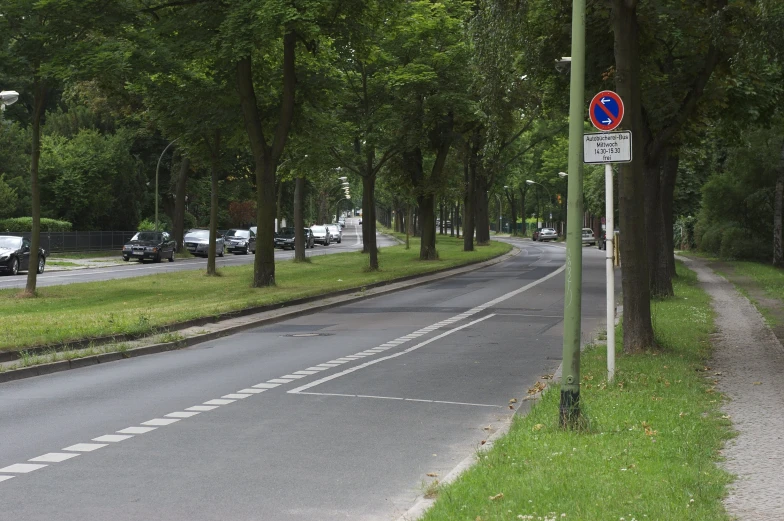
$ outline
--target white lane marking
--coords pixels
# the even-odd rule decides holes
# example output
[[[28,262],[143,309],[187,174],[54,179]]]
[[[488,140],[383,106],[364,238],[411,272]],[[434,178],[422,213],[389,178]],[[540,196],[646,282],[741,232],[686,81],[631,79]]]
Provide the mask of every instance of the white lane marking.
[[[200,414],[200,412],[194,411],[184,412],[186,411],[176,411],[178,412],[174,412],[166,414],[165,417],[174,418],[189,418],[195,416],[195,415]]]
[[[328,369],[330,367],[324,367],[314,366],[306,369],[308,371],[318,372],[321,371]]]
[[[27,461],[33,462],[58,463],[81,455],[77,453],[48,453],[41,456],[35,457]]]
[[[3,475],[5,476],[0,476],[0,482],[14,478],[16,476],[11,476]]]
[[[276,378],[277,379],[272,379],[268,380],[269,383],[273,383],[282,384],[291,382],[294,379],[290,379]]]
[[[297,371],[291,374],[296,375],[301,375],[305,376],[315,374],[320,371],[316,370],[300,370],[302,371]]]
[[[96,443],[80,443],[61,449],[64,450],[79,452],[91,452],[101,448],[107,446],[106,444]]]
[[[139,427],[135,426],[116,431],[117,433],[124,434],[142,434],[147,433],[156,429],[158,427]]]
[[[92,439],[92,441],[101,442],[107,442],[114,443],[126,440],[133,437],[133,435],[123,435],[115,434],[113,435],[105,435]]]
[[[293,380],[305,377],[307,375],[295,374],[285,374],[287,375],[283,375],[281,378],[285,379],[289,379]]]
[[[461,405],[496,408],[504,408],[504,405],[483,404],[466,402],[462,402],[435,400],[394,397],[387,396],[363,395],[336,393],[303,392],[298,394],[306,395],[323,396],[349,397],[356,398],[392,400],[411,402],[431,403],[436,404]]]
[[[205,405],[226,405],[234,402],[236,400],[224,399],[214,399],[202,403]]]
[[[264,383],[260,383],[252,386],[253,388],[266,389],[271,389],[279,386],[281,384]]]
[[[334,366],[343,365],[341,364],[348,362],[346,361],[338,361],[337,359],[335,360],[329,361],[328,364],[332,364],[333,368]]]
[[[172,424],[181,420],[174,418],[154,418],[156,419],[149,420],[141,423],[142,425],[153,426],[164,426]]]
[[[39,469],[48,466],[44,464],[14,464],[0,469],[0,472],[11,473],[28,473]]]
[[[210,411],[215,409],[219,407],[215,405],[197,405],[199,406],[194,406],[186,408],[185,410],[188,411],[197,411],[201,412],[206,411]]]
[[[295,394],[334,379],[383,361],[398,357],[411,352],[453,333],[488,319],[495,315],[493,313],[486,316],[442,333],[402,351],[390,355],[366,362],[357,366],[353,367],[332,375],[328,376],[287,392]]]
[[[222,396],[223,399],[231,399],[235,400],[242,399],[246,398],[250,396],[249,394],[242,394],[233,393]]]
[[[258,394],[266,391],[266,389],[259,389],[248,388],[237,391],[237,393]]]
[[[327,362],[329,363],[318,364],[320,365],[315,367],[320,367],[322,370],[327,369],[341,365],[340,363],[335,363]]]

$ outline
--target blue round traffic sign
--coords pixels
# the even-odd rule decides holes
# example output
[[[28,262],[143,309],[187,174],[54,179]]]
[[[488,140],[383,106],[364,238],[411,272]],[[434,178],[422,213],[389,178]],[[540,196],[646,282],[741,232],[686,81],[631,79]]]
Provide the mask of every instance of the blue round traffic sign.
[[[609,131],[613,130],[619,126],[623,118],[624,112],[624,105],[619,95],[612,91],[605,90],[600,92],[593,97],[589,105],[589,115],[592,123],[599,131]]]

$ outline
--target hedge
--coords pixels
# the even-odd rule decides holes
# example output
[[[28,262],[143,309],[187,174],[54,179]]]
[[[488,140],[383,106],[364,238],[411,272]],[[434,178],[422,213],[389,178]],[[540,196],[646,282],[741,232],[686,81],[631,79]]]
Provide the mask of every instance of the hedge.
[[[14,218],[0,219],[0,230],[10,232],[32,232],[32,217],[21,217],[19,218]],[[73,225],[69,222],[46,218],[40,218],[40,228],[42,232],[50,232],[71,231]]]

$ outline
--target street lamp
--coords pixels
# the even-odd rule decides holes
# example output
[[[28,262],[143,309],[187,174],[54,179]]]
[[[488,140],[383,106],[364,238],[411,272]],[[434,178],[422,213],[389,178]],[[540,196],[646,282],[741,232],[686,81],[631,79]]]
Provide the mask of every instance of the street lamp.
[[[559,172],[557,175],[562,178],[565,178],[569,175],[565,172]]]
[[[177,138],[168,144],[164,149],[159,158],[156,169],[155,184],[155,231],[158,232],[158,217],[159,195],[159,170],[161,161],[165,152],[180,138]]]
[[[19,93],[15,91],[0,91],[0,121],[2,120],[5,107],[14,103],[18,100]]]

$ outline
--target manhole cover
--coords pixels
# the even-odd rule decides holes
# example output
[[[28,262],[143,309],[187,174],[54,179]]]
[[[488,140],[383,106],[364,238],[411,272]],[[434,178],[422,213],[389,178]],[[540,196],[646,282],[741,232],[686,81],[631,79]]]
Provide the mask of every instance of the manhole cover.
[[[298,333],[294,334],[285,335],[283,336],[292,337],[312,337],[325,336],[329,336],[329,334],[323,333]]]

